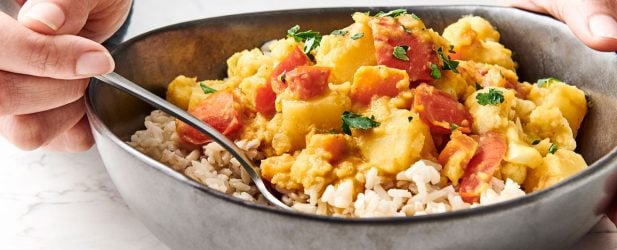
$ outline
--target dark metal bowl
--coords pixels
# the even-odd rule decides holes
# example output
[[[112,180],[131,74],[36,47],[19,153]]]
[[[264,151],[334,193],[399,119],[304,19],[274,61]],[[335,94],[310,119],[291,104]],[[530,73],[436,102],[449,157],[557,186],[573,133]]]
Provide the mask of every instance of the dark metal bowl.
[[[573,244],[596,223],[614,195],[617,178],[617,131],[614,126],[617,119],[617,57],[614,53],[600,53],[587,48],[572,35],[566,26],[548,17],[507,8],[470,6],[449,7],[410,7],[411,11],[424,18],[427,26],[441,32],[445,26],[468,14],[479,15],[491,21],[502,33],[502,42],[514,51],[520,77],[529,81],[553,75],[586,90],[593,105],[582,126],[578,137],[579,151],[591,166],[581,173],[551,188],[516,199],[494,205],[443,214],[404,218],[353,219],[331,218],[286,212],[260,206],[218,193],[193,181],[135,150],[125,143],[136,130],[143,129],[144,118],[153,108],[143,102],[97,81],[92,81],[88,93],[88,115],[100,154],[113,181],[124,199],[135,213],[157,237],[173,248],[182,249],[258,248],[271,249],[312,248],[353,249],[376,248],[384,249],[473,248],[479,249],[522,248],[538,249],[561,248]],[[378,12],[379,8],[339,8],[284,11],[236,15],[192,21],[155,30],[124,43],[112,53],[118,65],[116,71],[163,97],[168,82],[179,74],[196,75],[201,79],[223,78],[226,69],[225,60],[235,52],[259,46],[266,41],[284,36],[288,28],[296,24],[325,33],[352,23],[350,15],[356,11]]]

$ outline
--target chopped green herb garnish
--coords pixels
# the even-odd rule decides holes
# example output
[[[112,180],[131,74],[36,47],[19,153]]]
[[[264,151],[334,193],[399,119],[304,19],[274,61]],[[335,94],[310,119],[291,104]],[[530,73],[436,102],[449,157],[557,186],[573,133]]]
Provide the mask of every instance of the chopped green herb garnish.
[[[340,36],[344,36],[344,35],[348,34],[348,31],[341,29],[337,29],[339,30],[335,30],[331,32],[331,35]]]
[[[377,17],[397,17],[402,15],[407,14],[407,10],[405,9],[396,9],[385,13],[381,11],[374,16]]]
[[[536,83],[538,87],[543,87],[548,88],[554,82],[562,82],[562,81],[554,77],[551,77],[547,78],[539,79]]]
[[[456,52],[454,50],[454,45],[450,45],[449,48],[448,52],[451,53],[455,54]]]
[[[284,83],[286,82],[286,73],[285,71],[283,72],[278,76],[278,80],[279,80]]]
[[[409,46],[395,46],[393,50],[393,56],[398,59],[404,61],[409,61],[409,57],[406,54],[409,48]]]
[[[201,82],[199,83],[200,87],[205,94],[209,94],[218,91],[206,85],[204,84],[206,83]]]
[[[401,25],[402,28],[406,33],[411,34],[411,30],[406,27],[407,26]]]
[[[417,20],[421,20],[422,19],[415,14],[413,13],[409,14],[415,19]]]
[[[476,82],[475,85],[475,89],[478,90],[480,90],[484,88],[479,84]]]
[[[297,42],[304,42],[303,52],[308,55],[311,51],[319,47],[322,37],[320,33],[312,30],[304,31],[300,32],[300,25],[295,25],[287,31],[287,36],[293,38]]]
[[[459,62],[451,59],[450,56],[448,56],[446,57],[443,52],[443,49],[440,47],[437,51],[437,53],[442,60],[444,65],[443,64],[443,69],[446,70],[451,70],[455,73],[459,73],[457,69]]]
[[[487,93],[478,93],[476,97],[478,104],[483,105],[496,105],[504,102],[504,97],[502,91],[492,88],[491,87]]]
[[[531,142],[533,143],[530,144],[535,145],[537,145],[542,141],[538,139],[535,140]]]
[[[373,116],[371,118],[360,116],[362,115],[357,114],[347,111],[342,114],[342,129],[345,134],[351,135],[351,128],[367,130],[371,128],[377,127],[381,124],[375,121]]]
[[[548,150],[548,153],[553,154],[558,150],[558,146],[557,145],[553,143],[553,145],[552,143]]]
[[[413,120],[413,116],[409,116],[408,119],[409,123],[410,122]]]
[[[436,79],[440,79],[441,77],[441,72],[439,68],[436,64],[431,63],[430,66],[431,72],[430,74],[432,78]]]
[[[356,40],[361,38],[364,37],[364,33],[360,32],[361,33],[357,33],[351,36],[352,41],[353,40]]]
[[[451,131],[454,131],[458,129],[460,127],[456,124],[452,123],[450,127]]]

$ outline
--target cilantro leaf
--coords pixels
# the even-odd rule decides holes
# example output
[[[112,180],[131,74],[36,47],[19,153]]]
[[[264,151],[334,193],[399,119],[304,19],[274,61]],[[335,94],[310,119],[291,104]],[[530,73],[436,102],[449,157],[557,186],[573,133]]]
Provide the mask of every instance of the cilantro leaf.
[[[406,33],[411,34],[411,30],[405,26],[403,25],[401,25],[402,28]]]
[[[454,45],[450,45],[448,52],[453,54],[457,53],[454,51]]]
[[[407,10],[405,9],[395,9],[385,13],[381,11],[374,16],[377,17],[392,17],[394,18],[402,15],[407,14]]]
[[[343,124],[342,125],[342,129],[345,134],[351,135],[351,128],[366,130],[372,128],[377,127],[381,124],[375,121],[373,116],[371,118],[360,116],[362,115],[357,114],[347,111],[345,111],[341,116]]]
[[[478,90],[480,90],[484,88],[479,84],[476,82],[475,85],[475,89]]]
[[[341,29],[337,29],[339,30],[335,30],[331,32],[331,35],[339,36],[343,36],[347,34],[348,32],[348,31]]]
[[[432,78],[436,79],[440,79],[441,77],[441,72],[439,68],[436,64],[431,63],[430,66],[431,72],[430,74]]]
[[[547,77],[549,78],[545,78],[537,80],[536,85],[539,87],[543,87],[547,88],[550,87],[551,84],[555,82],[564,82],[554,77]]]
[[[442,48],[440,47],[437,51],[437,53],[442,60],[444,65],[443,64],[443,69],[446,70],[451,70],[455,73],[459,73],[457,69],[459,62],[451,59],[450,56],[445,56]]]
[[[360,32],[361,33],[357,33],[351,36],[352,41],[353,40],[356,40],[361,38],[364,37],[364,33]]]
[[[476,97],[478,104],[483,105],[496,105],[504,102],[505,98],[504,100],[503,92],[499,90],[492,88],[490,88],[488,92],[482,93],[478,93]]]
[[[287,36],[293,38],[297,42],[304,42],[303,52],[308,55],[311,51],[319,47],[322,37],[320,33],[315,31],[310,30],[306,31],[300,31],[300,25],[295,25],[287,31]]]
[[[409,48],[409,46],[395,46],[393,50],[393,56],[398,59],[404,61],[409,61],[409,57],[406,54]]]
[[[206,85],[204,84],[206,83],[200,82],[199,85],[202,90],[205,94],[209,94],[218,91]]]
[[[286,83],[286,71],[282,72],[278,77],[278,81],[279,79],[282,83]]]
[[[553,154],[558,150],[558,146],[557,145],[553,143],[553,145],[552,143],[548,150],[548,153]]]
[[[458,129],[460,127],[456,124],[452,123],[450,126],[451,131],[454,131]]]

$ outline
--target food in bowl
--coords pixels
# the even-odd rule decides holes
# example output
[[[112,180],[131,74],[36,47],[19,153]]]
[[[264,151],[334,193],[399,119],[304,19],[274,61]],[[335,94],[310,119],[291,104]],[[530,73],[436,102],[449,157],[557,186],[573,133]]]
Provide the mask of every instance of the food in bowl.
[[[494,203],[546,188],[587,167],[582,157],[574,151],[576,147],[575,137],[587,110],[584,91],[555,78],[540,79],[534,84],[519,81],[511,51],[499,43],[499,34],[488,21],[476,16],[466,16],[446,28],[442,35],[426,27],[420,18],[401,9],[371,16],[367,13],[354,13],[352,25],[322,36],[317,31],[302,31],[299,26],[290,27],[286,38],[270,42],[262,47],[239,52],[227,59],[228,75],[226,79],[198,81],[194,78],[179,76],[168,85],[167,99],[209,124],[231,139],[258,163],[260,175],[281,193],[283,201],[301,212],[350,217],[409,216],[443,212]],[[240,198],[266,204],[241,167],[224,149],[193,128],[156,109],[145,120],[146,129],[135,133],[129,142],[132,146],[209,187]]]

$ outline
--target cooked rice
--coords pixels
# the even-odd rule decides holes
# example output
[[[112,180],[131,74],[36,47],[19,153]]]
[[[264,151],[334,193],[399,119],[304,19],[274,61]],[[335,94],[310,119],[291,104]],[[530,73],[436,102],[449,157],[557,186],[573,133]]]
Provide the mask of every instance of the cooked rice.
[[[396,175],[396,184],[379,176],[376,168],[370,168],[365,177],[365,191],[358,194],[354,200],[354,184],[349,180],[336,185],[329,185],[325,188],[318,186],[307,188],[304,193],[284,193],[282,200],[297,211],[316,214],[349,217],[411,216],[440,213],[496,203],[525,195],[524,191],[513,181],[507,178],[506,183],[494,177],[489,189],[482,193],[479,203],[471,204],[465,203],[452,185],[440,187],[440,165],[426,160],[420,160],[407,169]],[[263,204],[268,204],[251,181],[249,175],[229,153],[216,143],[208,143],[201,148],[189,151],[181,148],[175,125],[175,119],[159,110],[154,110],[145,120],[145,130],[137,131],[128,143],[136,149],[199,182],[210,188],[238,198]],[[263,159],[263,154],[259,151],[260,141],[256,140],[235,140],[236,145],[244,151],[250,159],[257,161]],[[325,190],[320,195],[319,190]]]

